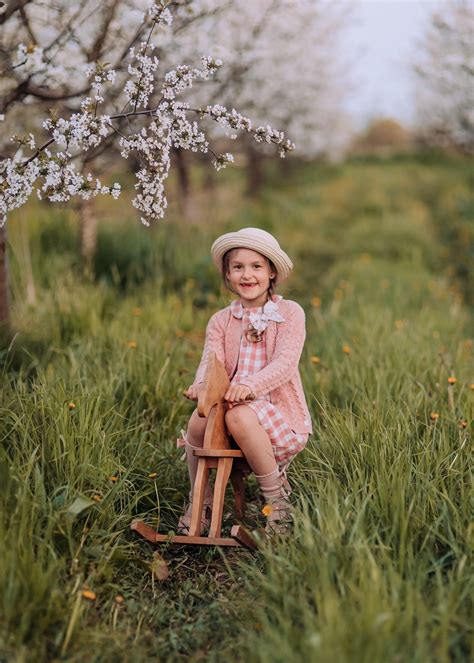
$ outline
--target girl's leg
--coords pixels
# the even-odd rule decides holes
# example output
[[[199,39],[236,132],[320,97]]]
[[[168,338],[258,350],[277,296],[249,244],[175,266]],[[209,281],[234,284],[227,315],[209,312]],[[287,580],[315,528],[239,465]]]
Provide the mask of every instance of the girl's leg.
[[[243,405],[238,405],[227,411],[225,419],[227,427],[232,436],[244,454],[247,462],[256,476],[265,475],[278,469],[273,450],[270,438],[259,422],[256,414],[250,407]]]
[[[207,419],[199,416],[196,409],[192,414],[188,424],[185,442],[189,476],[191,486],[191,490],[193,490],[196,473],[197,470],[198,458],[193,455],[193,448],[203,448],[205,430],[207,423]]]
[[[190,484],[189,503],[184,514],[180,519],[178,525],[178,530],[185,531],[189,530],[191,520],[192,504],[192,496],[197,471],[198,459],[192,451],[196,448],[203,448],[205,430],[207,423],[207,418],[200,417],[195,409],[189,421],[185,438],[185,444],[186,454]],[[204,527],[210,523],[210,508],[212,505],[212,493],[208,484],[206,491],[202,515],[202,526]]]
[[[254,472],[265,500],[270,506],[268,517],[267,531],[281,533],[288,531],[291,514],[291,505],[288,499],[289,492],[285,489],[286,478],[279,469],[275,459],[270,438],[259,422],[256,413],[250,408],[244,405],[240,405],[229,410],[226,414],[226,424],[231,434],[244,454],[249,465]]]

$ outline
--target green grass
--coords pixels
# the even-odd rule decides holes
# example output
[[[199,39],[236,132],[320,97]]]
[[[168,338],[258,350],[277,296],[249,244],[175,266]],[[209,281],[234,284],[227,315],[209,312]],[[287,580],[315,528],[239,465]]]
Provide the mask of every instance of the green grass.
[[[472,548],[470,450],[473,409],[472,317],[470,310],[469,238],[472,234],[469,167],[462,161],[400,159],[385,163],[359,161],[340,166],[304,166],[283,179],[275,173],[257,201],[241,200],[241,180],[235,173],[225,178],[209,203],[202,200],[202,223],[186,227],[172,206],[170,220],[149,231],[131,218],[112,219],[119,208],[101,202],[101,222],[94,277],[82,275],[75,249],[75,214],[35,204],[18,212],[10,224],[15,339],[1,352],[0,443],[0,659],[8,661],[221,661],[224,657],[237,661],[469,661],[472,657]],[[129,531],[130,520],[138,514],[165,533],[175,526],[187,495],[187,471],[174,442],[192,410],[181,391],[190,383],[200,355],[206,321],[225,301],[207,252],[213,237],[229,228],[253,224],[274,231],[295,261],[296,270],[285,294],[305,305],[308,335],[301,366],[315,433],[289,470],[298,513],[293,538],[262,547],[258,553],[196,549],[160,550],[170,565],[170,579],[160,582],[151,575],[153,549]],[[82,597],[84,587],[96,592],[94,603]],[[258,496],[254,480],[248,486],[250,502]],[[259,518],[253,505],[248,523]]]

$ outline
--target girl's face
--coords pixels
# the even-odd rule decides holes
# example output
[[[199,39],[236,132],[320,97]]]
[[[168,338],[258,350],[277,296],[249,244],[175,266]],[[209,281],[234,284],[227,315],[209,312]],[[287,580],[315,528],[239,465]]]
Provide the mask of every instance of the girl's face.
[[[233,250],[229,260],[229,267],[226,275],[231,287],[234,292],[240,296],[242,304],[245,308],[250,307],[263,306],[267,300],[270,280],[276,276],[275,272],[271,270],[268,260],[264,256],[257,252],[249,249],[242,248]]]

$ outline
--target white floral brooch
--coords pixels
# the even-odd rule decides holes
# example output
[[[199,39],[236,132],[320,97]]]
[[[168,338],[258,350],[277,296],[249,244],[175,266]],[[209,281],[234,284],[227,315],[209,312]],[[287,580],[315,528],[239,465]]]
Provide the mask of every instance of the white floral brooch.
[[[272,301],[268,301],[264,306],[262,312],[251,312],[249,316],[249,323],[246,335],[247,340],[254,342],[261,342],[263,333],[267,327],[270,320],[277,322],[284,322],[284,319],[278,311],[278,307],[276,303]]]

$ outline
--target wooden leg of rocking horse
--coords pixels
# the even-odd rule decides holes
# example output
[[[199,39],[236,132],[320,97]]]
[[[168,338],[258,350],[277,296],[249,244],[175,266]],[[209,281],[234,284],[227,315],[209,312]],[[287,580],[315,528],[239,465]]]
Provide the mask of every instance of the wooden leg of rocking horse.
[[[234,492],[234,503],[235,513],[238,520],[242,520],[244,516],[245,512],[245,485],[244,476],[241,470],[234,467],[230,477],[232,484]]]
[[[200,536],[201,532],[201,519],[205,493],[209,478],[209,467],[205,458],[199,458],[195,481],[194,485],[191,520],[189,531],[189,536]]]
[[[220,458],[218,463],[216,477],[214,487],[214,495],[212,513],[211,524],[209,532],[209,537],[220,537],[221,533],[222,520],[225,492],[228,481],[232,468],[233,458]]]

